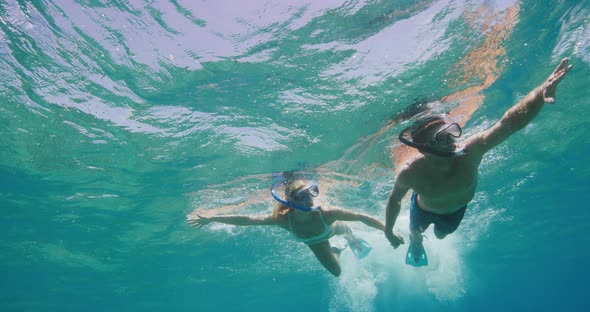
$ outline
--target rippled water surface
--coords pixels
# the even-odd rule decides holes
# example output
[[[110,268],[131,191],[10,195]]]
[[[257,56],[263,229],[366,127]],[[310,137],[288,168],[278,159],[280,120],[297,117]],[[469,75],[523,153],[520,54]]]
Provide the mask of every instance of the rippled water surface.
[[[590,195],[588,91],[590,54],[590,4],[585,1],[257,1],[90,1],[0,1],[0,234],[1,311],[243,311],[443,311],[550,310],[587,311],[586,288],[589,261],[588,206]],[[393,251],[381,233],[357,223],[352,228],[374,247],[369,257],[358,261],[348,250],[342,253],[343,276],[334,278],[322,268],[307,248],[278,227],[238,227],[216,224],[197,230],[185,225],[185,215],[198,207],[222,213],[262,214],[272,211],[274,203],[268,191],[274,172],[297,170],[320,181],[320,203],[358,210],[383,219],[385,201],[394,181],[393,171],[404,152],[396,138],[401,130],[422,114],[449,111],[462,119],[467,136],[492,125],[509,107],[542,82],[563,57],[569,57],[575,68],[560,85],[557,104],[546,107],[531,124],[487,155],[481,167],[478,190],[458,231],[441,242],[428,230],[425,242],[431,262],[429,267],[417,269],[404,264],[405,246]],[[408,202],[404,200],[397,230],[408,239]]]

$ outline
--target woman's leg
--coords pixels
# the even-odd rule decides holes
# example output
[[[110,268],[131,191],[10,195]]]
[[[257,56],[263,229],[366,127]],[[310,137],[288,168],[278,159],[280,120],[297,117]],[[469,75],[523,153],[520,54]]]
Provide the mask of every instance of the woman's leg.
[[[333,223],[332,226],[334,230],[334,235],[345,235],[352,234],[352,231],[349,226],[345,224],[346,223],[339,221],[337,221]]]
[[[339,252],[334,252],[328,240],[324,242],[308,246],[312,251],[316,257],[325,268],[332,274],[337,277],[341,274],[341,269],[339,261]]]

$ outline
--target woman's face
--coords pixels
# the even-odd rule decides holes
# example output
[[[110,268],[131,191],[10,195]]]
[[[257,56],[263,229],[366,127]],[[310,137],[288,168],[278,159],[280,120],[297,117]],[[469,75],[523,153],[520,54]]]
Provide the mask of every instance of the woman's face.
[[[313,206],[313,198],[318,196],[319,194],[319,189],[317,185],[315,184],[310,184],[312,185],[307,185],[301,188],[297,191],[292,194],[291,200],[294,202],[308,207]]]

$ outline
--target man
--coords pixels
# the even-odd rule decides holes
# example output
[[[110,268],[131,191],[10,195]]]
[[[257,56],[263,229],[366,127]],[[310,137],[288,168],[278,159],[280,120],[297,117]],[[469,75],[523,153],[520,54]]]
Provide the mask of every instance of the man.
[[[401,142],[417,149],[421,152],[396,168],[396,180],[386,205],[385,235],[395,249],[403,243],[403,239],[393,233],[393,228],[399,213],[402,199],[411,188],[413,191],[410,210],[410,245],[405,263],[416,266],[427,265],[427,260],[422,244],[422,234],[430,224],[434,223],[434,232],[437,238],[441,239],[455,231],[462,219],[467,205],[474,196],[477,184],[478,168],[485,153],[505,140],[511,135],[523,128],[539,113],[545,103],[554,103],[557,85],[572,68],[566,57],[557,67],[545,82],[531,92],[522,100],[509,109],[497,123],[490,128],[473,135],[460,144],[455,141],[461,134],[461,127],[447,114],[422,119],[403,131],[399,137]]]

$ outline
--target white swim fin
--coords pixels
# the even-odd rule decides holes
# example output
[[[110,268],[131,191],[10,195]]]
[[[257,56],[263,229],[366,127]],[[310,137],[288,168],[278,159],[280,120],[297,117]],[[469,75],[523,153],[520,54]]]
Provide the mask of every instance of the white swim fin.
[[[358,259],[361,259],[365,257],[369,254],[372,249],[371,245],[367,242],[366,241],[351,234],[347,234],[349,235],[345,235],[345,237],[351,250]]]

